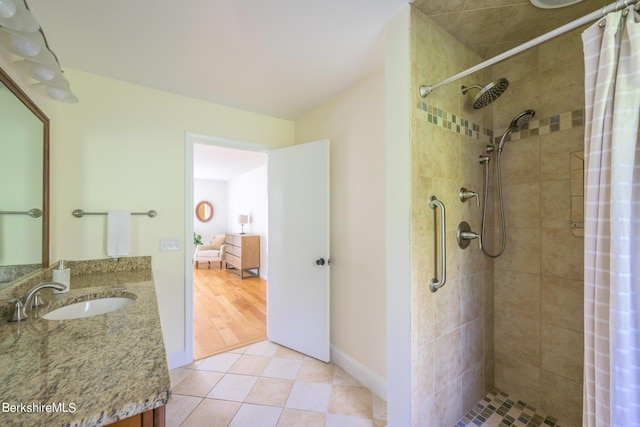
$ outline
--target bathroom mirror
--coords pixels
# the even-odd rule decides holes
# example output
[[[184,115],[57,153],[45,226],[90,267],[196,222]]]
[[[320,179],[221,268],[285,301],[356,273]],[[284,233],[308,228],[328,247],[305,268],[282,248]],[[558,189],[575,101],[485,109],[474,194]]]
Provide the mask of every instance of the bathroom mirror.
[[[213,206],[210,202],[202,201],[197,204],[196,211],[196,215],[199,221],[204,222],[208,222],[213,218],[214,212]]]
[[[0,67],[0,272],[0,289],[7,288],[13,281],[49,265],[49,119]]]

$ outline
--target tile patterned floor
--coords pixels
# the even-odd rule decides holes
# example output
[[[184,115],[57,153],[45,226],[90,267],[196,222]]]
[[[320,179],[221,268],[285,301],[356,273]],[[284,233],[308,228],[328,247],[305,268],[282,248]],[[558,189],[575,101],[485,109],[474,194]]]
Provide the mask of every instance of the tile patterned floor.
[[[167,427],[207,426],[212,427],[287,427],[291,426],[320,427],[386,427],[386,403],[337,366],[323,363],[268,341],[262,342],[217,355],[170,371],[174,395],[167,407]]]
[[[512,401],[507,394],[499,390],[493,389],[461,420],[453,427],[475,427],[479,426],[490,427],[563,427],[556,418],[543,414],[534,407],[521,401]]]

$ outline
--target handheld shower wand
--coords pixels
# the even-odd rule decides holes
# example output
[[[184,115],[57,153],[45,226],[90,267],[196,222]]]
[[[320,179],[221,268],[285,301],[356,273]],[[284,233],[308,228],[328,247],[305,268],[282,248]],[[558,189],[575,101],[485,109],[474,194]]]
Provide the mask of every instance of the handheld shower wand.
[[[512,121],[509,127],[502,136],[497,151],[496,164],[498,184],[499,200],[499,205],[501,221],[502,240],[500,250],[495,254],[491,254],[485,246],[486,238],[487,208],[489,180],[489,172],[490,156],[480,156],[480,163],[484,165],[485,174],[483,202],[483,213],[481,235],[480,243],[483,253],[490,258],[496,258],[502,255],[506,246],[506,226],[503,201],[502,176],[501,171],[501,155],[508,135],[515,130],[525,126],[535,115],[534,110],[525,110],[516,116]]]
[[[498,154],[503,150],[506,138],[513,130],[521,128],[527,124],[535,115],[535,110],[525,110],[516,116],[512,121],[509,127],[502,136],[500,142],[498,146]]]

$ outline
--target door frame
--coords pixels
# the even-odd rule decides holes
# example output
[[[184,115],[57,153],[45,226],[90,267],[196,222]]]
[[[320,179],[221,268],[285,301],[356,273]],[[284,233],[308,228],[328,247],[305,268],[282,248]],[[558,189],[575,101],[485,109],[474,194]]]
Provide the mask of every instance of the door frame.
[[[193,179],[194,169],[193,165],[194,159],[194,144],[198,143],[249,151],[268,153],[272,148],[267,145],[189,132],[185,132],[185,227],[184,244],[185,288],[184,302],[185,316],[184,335],[185,339],[184,346],[186,363],[192,363],[194,355],[194,311],[193,252],[186,249],[191,248],[189,244],[193,238],[194,228],[193,214],[194,198],[194,190]]]

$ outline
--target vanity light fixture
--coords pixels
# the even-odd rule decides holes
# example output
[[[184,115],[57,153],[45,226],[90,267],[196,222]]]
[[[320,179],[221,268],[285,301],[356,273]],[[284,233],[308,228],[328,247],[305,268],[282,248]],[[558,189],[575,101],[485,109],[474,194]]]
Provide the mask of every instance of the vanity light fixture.
[[[39,23],[27,8],[25,3],[21,0],[0,0],[0,27],[9,28],[17,31],[32,32],[38,31],[40,27]]]
[[[39,31],[33,32],[22,32],[5,28],[0,28],[0,42],[13,54],[34,62],[42,64],[57,64],[56,59],[48,48],[42,35]]]
[[[0,0],[0,18],[11,18],[15,15],[16,11],[16,7],[14,3],[10,0]]]
[[[71,91],[69,82],[63,75],[63,71],[56,55],[50,48],[42,28],[30,11],[26,0],[0,0],[0,44],[13,54],[24,59],[12,64],[15,69],[24,76],[39,82],[30,85],[34,91],[57,101],[72,103],[77,103],[78,99]]]
[[[62,73],[57,64],[41,64],[26,60],[13,62],[13,67],[24,75],[40,82],[31,85],[31,88],[36,92],[58,101],[69,103],[77,103],[78,99],[71,91],[69,83]]]
[[[12,64],[14,68],[18,70],[23,74],[29,76],[29,77],[42,82],[46,81],[50,82],[60,76],[60,71],[58,71],[56,66],[36,63],[28,60],[20,60],[22,61],[17,61]]]
[[[72,93],[67,82],[67,87],[51,85],[50,83],[36,83],[31,85],[31,88],[38,93],[45,95],[52,99],[60,102],[71,103],[78,103],[79,101],[77,97]]]

